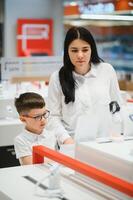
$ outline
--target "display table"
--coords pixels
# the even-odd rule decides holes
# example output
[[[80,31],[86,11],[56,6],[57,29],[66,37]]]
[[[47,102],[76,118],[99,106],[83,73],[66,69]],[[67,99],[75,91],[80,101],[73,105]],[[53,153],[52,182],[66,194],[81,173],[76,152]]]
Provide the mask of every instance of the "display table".
[[[43,189],[42,187],[38,188],[38,193],[35,192],[35,182],[38,181],[44,177],[46,177],[50,170],[43,165],[39,164],[36,165],[32,165],[17,167],[15,167],[0,169],[0,199],[5,200],[13,199],[14,200],[40,200],[44,199],[46,200],[51,199],[40,195],[46,193],[44,188],[47,184],[47,180],[46,180],[42,183],[43,185]],[[61,175],[60,179],[61,181],[61,188],[63,192],[63,198],[60,197],[56,198],[52,198],[54,200],[60,199],[65,200],[74,200],[72,199],[81,200],[107,200],[104,198],[96,194],[92,191],[87,190],[86,188],[69,179],[69,175],[65,176]],[[25,176],[31,178],[25,178]]]
[[[16,157],[14,149],[14,138],[22,131],[23,127],[23,125],[19,119],[16,119],[10,118],[8,119],[0,119],[0,168],[7,167],[9,167],[19,165],[19,162],[17,158],[16,160]]]
[[[133,140],[129,140],[125,138],[126,141],[122,141],[117,139],[117,140],[113,142],[108,141],[104,140],[100,142],[82,142],[77,145],[76,150],[76,159],[78,159],[83,162],[87,163],[92,166],[104,171],[129,183],[131,183],[133,189]],[[124,195],[124,194],[114,190],[104,185],[94,181],[91,179],[78,173],[76,173],[77,177],[87,182],[87,183],[100,189],[101,191],[106,192],[119,199],[119,198],[124,200],[133,199],[130,197],[128,197]]]
[[[23,125],[19,119],[15,118],[10,118],[8,119],[0,119],[0,146],[4,146],[13,145],[14,143],[14,139],[16,136],[17,135],[22,131]]]
[[[119,200],[131,200],[133,197],[133,182],[119,177],[119,173],[114,175],[109,169],[108,160],[104,162],[104,165],[108,165],[108,168],[105,170],[102,166],[101,168],[97,165],[94,164],[93,162],[98,162],[96,161],[97,157],[96,157],[92,154],[93,150],[89,152],[89,142],[87,145],[81,144],[80,143],[76,145],[76,159],[61,153],[53,150],[47,147],[41,145],[33,147],[33,164],[42,163],[45,161],[45,157],[47,157],[53,160],[74,170],[75,170],[75,174],[73,175],[73,179],[79,183],[80,180],[82,185],[85,183],[88,188],[88,190],[92,190],[96,193],[94,194],[98,194],[101,196],[105,197],[106,200],[108,199]],[[112,163],[119,158],[115,159],[115,156],[111,156],[113,157],[108,159],[112,161]],[[103,152],[104,151],[106,155],[105,157],[108,157],[109,153],[107,152],[106,154],[106,149],[103,148]],[[91,161],[90,163],[89,157],[90,159],[93,155],[94,158],[92,163]],[[92,146],[93,147],[97,146],[97,142],[94,142]],[[98,145],[103,144],[100,139],[100,143],[98,143]],[[103,160],[99,158],[99,162],[103,162]],[[100,150],[98,150],[97,153],[99,155]],[[124,166],[128,167],[128,163]],[[104,142],[105,144],[105,140],[104,138]],[[106,142],[107,143],[108,139]]]
[[[0,119],[13,118],[18,118],[18,114],[15,107],[14,102],[14,97],[10,97],[6,96],[8,97],[5,96],[4,98],[4,96],[0,98]]]

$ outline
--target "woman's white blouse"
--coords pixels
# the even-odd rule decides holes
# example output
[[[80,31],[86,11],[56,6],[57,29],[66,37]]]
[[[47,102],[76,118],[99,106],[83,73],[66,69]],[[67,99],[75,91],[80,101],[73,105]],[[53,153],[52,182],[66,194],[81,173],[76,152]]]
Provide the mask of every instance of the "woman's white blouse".
[[[48,103],[47,105],[51,115],[50,116],[48,127],[53,130],[59,142],[62,143],[71,135],[73,137],[75,133],[75,130],[78,119],[82,114],[89,113],[92,108],[94,113],[97,114],[96,111],[97,107],[104,105],[109,106],[110,101],[117,101],[121,106],[122,100],[120,93],[119,87],[116,74],[114,68],[110,64],[106,63],[101,63],[97,65],[92,65],[91,70],[85,75],[80,75],[73,72],[73,75],[76,81],[77,85],[75,92],[75,102],[71,102],[67,104],[64,101],[64,96],[60,85],[58,71],[54,72],[51,76],[49,85],[48,96]]]

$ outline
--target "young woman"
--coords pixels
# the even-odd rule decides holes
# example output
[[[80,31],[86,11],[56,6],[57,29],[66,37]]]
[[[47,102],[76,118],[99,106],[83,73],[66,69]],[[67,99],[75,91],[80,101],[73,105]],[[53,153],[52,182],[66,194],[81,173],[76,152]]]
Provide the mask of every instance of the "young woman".
[[[97,109],[99,107],[102,105],[106,105],[109,110],[109,103],[112,101],[117,101],[121,106],[122,100],[120,94],[118,83],[115,71],[111,65],[105,62],[99,57],[94,39],[90,32],[86,29],[82,27],[73,27],[68,30],[65,38],[64,45],[64,49],[63,66],[60,70],[53,73],[51,77],[49,85],[48,98],[48,108],[51,114],[50,121],[50,126],[55,133],[58,140],[59,144],[69,144],[74,142],[73,137],[74,139],[75,130],[80,116],[90,112],[98,116]],[[92,132],[87,134],[93,134]],[[99,120],[101,117],[99,115]],[[98,137],[97,135],[94,137]],[[89,123],[89,117],[88,120]]]

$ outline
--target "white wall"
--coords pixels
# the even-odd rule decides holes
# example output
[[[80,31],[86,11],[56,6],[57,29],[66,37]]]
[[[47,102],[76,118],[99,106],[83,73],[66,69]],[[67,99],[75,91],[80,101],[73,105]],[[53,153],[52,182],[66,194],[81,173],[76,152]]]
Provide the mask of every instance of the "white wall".
[[[5,7],[4,28],[4,57],[13,57],[17,55],[16,50],[16,23],[18,18],[52,18],[54,23],[54,55],[61,55],[63,43],[63,36],[64,32],[63,27],[63,9],[62,0],[5,0]]]

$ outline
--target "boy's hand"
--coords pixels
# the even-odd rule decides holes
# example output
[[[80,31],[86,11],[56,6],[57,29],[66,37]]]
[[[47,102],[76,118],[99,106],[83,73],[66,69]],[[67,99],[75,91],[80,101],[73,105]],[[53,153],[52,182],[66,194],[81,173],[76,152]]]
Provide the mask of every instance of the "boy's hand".
[[[74,140],[70,137],[66,139],[63,143],[64,144],[74,144]]]

